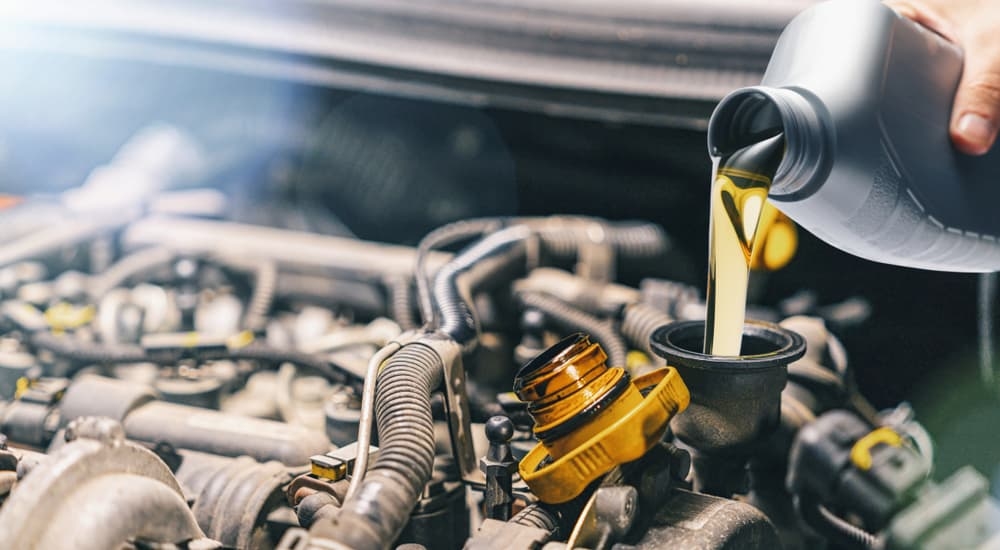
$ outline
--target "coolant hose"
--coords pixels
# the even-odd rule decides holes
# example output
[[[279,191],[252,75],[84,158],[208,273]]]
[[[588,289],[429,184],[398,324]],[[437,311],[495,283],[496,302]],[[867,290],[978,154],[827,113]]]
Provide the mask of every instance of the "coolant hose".
[[[534,292],[520,292],[517,297],[524,308],[537,310],[544,314],[549,321],[563,329],[573,332],[579,331],[588,334],[601,345],[608,357],[608,365],[625,367],[627,357],[627,346],[615,329],[609,322],[603,321],[558,299],[545,294]]]
[[[349,496],[332,521],[321,521],[314,524],[310,534],[315,537],[330,539],[348,548],[361,549],[378,549],[390,547],[408,522],[410,514],[432,474],[435,451],[434,425],[431,410],[431,395],[442,383],[443,366],[440,356],[429,347],[417,343],[405,346],[385,361],[377,379],[375,403],[380,446],[378,455],[356,494]]]

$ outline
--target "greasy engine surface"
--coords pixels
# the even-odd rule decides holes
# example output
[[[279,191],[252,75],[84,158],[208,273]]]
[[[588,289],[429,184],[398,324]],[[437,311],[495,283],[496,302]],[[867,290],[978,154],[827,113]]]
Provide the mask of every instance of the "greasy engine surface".
[[[972,548],[987,542],[998,525],[987,479],[995,468],[994,399],[977,380],[991,377],[990,348],[977,340],[976,287],[989,297],[990,279],[906,271],[843,256],[801,231],[781,270],[755,273],[740,359],[701,355],[709,167],[703,120],[720,92],[758,79],[777,30],[800,3],[783,4],[747,21],[707,18],[695,5],[638,18],[633,13],[555,21],[554,10],[518,5],[518,34],[505,29],[501,3],[475,3],[491,12],[443,23],[416,12],[393,18],[379,11],[392,2],[330,2],[331,12],[301,6],[268,23],[289,32],[236,38],[210,17],[204,26],[129,28],[132,6],[102,20],[101,11],[71,10],[55,19],[25,7],[0,46],[0,548]],[[328,34],[331,27],[400,33],[400,29],[546,56],[549,72],[516,71],[504,83],[458,71],[394,68],[394,72],[312,49],[308,25],[280,27],[308,14]],[[584,56],[604,84],[559,81]],[[707,39],[691,46],[692,27]]]

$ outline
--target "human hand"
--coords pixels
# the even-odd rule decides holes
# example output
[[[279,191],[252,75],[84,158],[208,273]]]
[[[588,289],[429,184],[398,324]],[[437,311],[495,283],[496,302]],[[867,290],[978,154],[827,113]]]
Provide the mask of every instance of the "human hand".
[[[950,128],[951,137],[956,147],[965,154],[982,155],[989,151],[996,139],[1000,120],[1000,27],[1000,2],[993,0],[886,0],[886,4],[901,14],[931,29],[962,47],[965,55],[965,66],[953,107]]]

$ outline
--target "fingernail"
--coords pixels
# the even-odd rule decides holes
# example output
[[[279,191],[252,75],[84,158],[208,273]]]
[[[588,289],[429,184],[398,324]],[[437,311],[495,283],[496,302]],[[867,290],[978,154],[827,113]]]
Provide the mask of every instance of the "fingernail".
[[[988,144],[994,138],[995,128],[991,121],[980,115],[972,113],[965,113],[959,120],[957,127],[958,132],[965,137],[968,141],[984,145]]]

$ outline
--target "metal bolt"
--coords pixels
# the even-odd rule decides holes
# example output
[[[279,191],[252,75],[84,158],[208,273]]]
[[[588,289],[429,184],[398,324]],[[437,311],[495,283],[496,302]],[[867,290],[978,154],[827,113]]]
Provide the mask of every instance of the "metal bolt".
[[[670,445],[667,449],[670,459],[670,471],[671,475],[675,480],[682,481],[686,480],[691,468],[692,459],[690,453],[683,449]]]
[[[600,487],[595,494],[595,514],[598,524],[609,530],[616,539],[624,536],[630,530],[634,520],[637,504],[638,493],[635,487],[627,486]]]
[[[494,416],[488,420],[485,426],[485,432],[490,444],[486,456],[480,460],[480,469],[484,472],[486,479],[486,488],[484,499],[487,517],[491,519],[506,521],[510,519],[513,499],[512,490],[512,476],[517,467],[517,462],[513,457],[509,443],[514,434],[514,425],[507,416]]]

